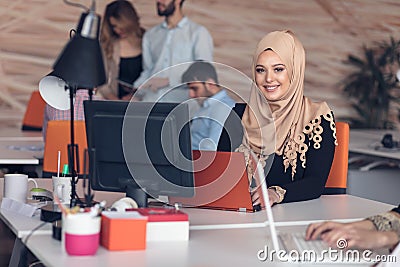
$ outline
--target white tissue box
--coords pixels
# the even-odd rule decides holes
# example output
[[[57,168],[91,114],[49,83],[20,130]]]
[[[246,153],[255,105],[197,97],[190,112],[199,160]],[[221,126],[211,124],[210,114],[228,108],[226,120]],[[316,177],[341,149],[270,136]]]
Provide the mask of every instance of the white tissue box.
[[[146,216],[148,219],[146,233],[146,242],[159,241],[185,241],[189,240],[189,224],[188,215],[181,211],[169,208],[140,208],[138,209],[129,209],[126,211],[135,211],[139,212],[142,216]]]

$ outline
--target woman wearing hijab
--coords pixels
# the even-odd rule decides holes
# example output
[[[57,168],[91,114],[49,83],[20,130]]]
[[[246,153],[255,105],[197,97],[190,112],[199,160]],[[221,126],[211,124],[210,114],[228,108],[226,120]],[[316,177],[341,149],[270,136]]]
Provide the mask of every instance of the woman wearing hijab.
[[[259,42],[254,55],[252,71],[255,84],[252,89],[249,102],[243,115],[242,122],[245,129],[245,133],[242,144],[237,150],[245,153],[249,177],[253,177],[255,164],[249,152],[254,152],[265,170],[270,169],[266,177],[271,205],[278,203],[300,201],[317,198],[322,194],[332,163],[336,142],[336,130],[332,111],[325,102],[313,102],[304,95],[305,52],[302,45],[291,31],[276,31],[268,34]],[[258,190],[253,190],[252,197],[254,206],[260,203]]]

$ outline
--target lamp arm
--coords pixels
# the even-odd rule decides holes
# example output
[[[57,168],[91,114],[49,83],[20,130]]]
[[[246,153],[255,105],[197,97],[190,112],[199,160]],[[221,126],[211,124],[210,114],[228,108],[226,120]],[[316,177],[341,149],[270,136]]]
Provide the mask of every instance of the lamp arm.
[[[70,207],[75,207],[77,204],[76,186],[77,180],[75,179],[79,176],[78,175],[75,168],[76,167],[75,162],[76,158],[75,151],[75,141],[74,120],[75,122],[74,115],[74,103],[73,101],[74,95],[76,91],[76,87],[70,86],[69,85],[70,107],[70,139],[71,143],[70,143],[68,151],[70,152],[69,164],[69,168],[71,173],[72,180],[71,178],[71,196]]]
[[[89,90],[88,88],[89,100],[90,101],[94,100],[93,99],[93,90],[91,87]]]
[[[84,9],[85,11],[89,11],[90,9],[84,5],[83,4],[71,2],[67,0],[63,0],[64,3],[68,5],[78,7]],[[94,0],[92,2],[92,7],[94,4]]]

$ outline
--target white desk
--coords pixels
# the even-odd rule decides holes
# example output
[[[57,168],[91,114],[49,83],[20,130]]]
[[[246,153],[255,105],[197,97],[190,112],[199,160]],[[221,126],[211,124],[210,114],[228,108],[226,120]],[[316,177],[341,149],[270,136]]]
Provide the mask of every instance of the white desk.
[[[361,156],[352,156],[349,160],[349,164],[363,161],[364,165],[359,167],[359,171],[368,171],[379,166],[398,166],[400,169],[400,148],[389,149],[382,146],[381,141],[385,134],[392,134],[394,140],[398,141],[400,136],[400,132],[385,130],[350,130],[350,136],[349,151],[354,153],[361,154]]]
[[[94,257],[72,257],[67,255],[62,249],[59,241],[54,240],[50,236],[40,235],[33,236],[28,240],[27,245],[32,252],[47,266],[83,266],[87,267],[110,266],[117,266],[122,267],[127,266],[155,266],[194,267],[205,266],[209,267],[244,266],[307,266],[319,267],[327,266],[323,264],[290,264],[276,261],[278,259],[272,260],[260,261],[257,256],[258,251],[265,250],[266,245],[269,250],[273,248],[269,231],[267,228],[248,228],[244,229],[233,229],[190,231],[190,242],[148,242],[146,250],[138,251],[129,251],[109,252],[101,246]],[[278,232],[304,232],[307,226],[291,226],[289,227],[277,227]],[[328,266],[335,267],[342,267],[344,264],[334,264],[330,263]],[[400,255],[397,255],[397,262],[400,262]],[[367,266],[361,265],[353,264],[349,266]]]
[[[383,148],[380,142],[385,134],[393,134],[393,139],[398,141],[400,138],[400,131],[380,130],[366,130],[350,129],[350,136],[349,151],[362,154],[390,159],[400,160],[400,149],[387,149]],[[380,147],[377,149],[374,147]]]
[[[158,267],[163,266],[186,267],[197,267],[201,266],[214,267],[239,266],[307,266],[307,265],[279,263],[275,261],[271,262],[267,261],[263,262],[257,259],[257,252],[267,246],[272,249],[270,242],[270,236],[266,228],[249,228],[245,229],[233,229],[190,231],[190,242],[148,242],[146,250],[140,251],[110,252],[100,246],[95,257],[71,257],[61,250],[60,242],[53,239],[49,236],[42,235],[32,236],[28,241],[27,247],[47,266],[83,266],[88,267],[111,266],[127,267],[134,266],[151,266]],[[288,231],[305,231],[305,227],[286,228],[280,228],[277,230]],[[343,265],[337,264],[328,265],[338,267]],[[311,265],[314,267],[323,265]]]
[[[39,158],[43,158],[43,152],[44,145],[43,141],[15,141],[11,140],[5,141],[0,140],[0,164],[21,165],[39,165]]]
[[[297,225],[306,225],[312,222],[326,220],[339,220],[343,221],[354,220],[364,218],[373,214],[377,214],[383,211],[388,210],[394,206],[374,201],[349,195],[323,195],[320,198],[308,201],[288,203],[274,206],[272,209],[275,221],[277,226]],[[185,212],[189,214],[190,224],[190,229],[210,229],[262,227],[267,219],[265,212],[249,213],[243,213],[228,211],[221,211],[201,209],[185,209]]]
[[[190,240],[186,242],[149,242],[145,251],[110,252],[101,246],[95,257],[70,257],[61,249],[61,242],[52,239],[50,233],[33,234],[25,245],[47,266],[163,266],[265,266],[267,262],[260,262],[257,258],[257,251],[264,248],[267,241],[269,233],[267,228],[262,227],[243,228],[242,223],[248,222],[253,223],[259,223],[265,218],[263,212],[245,214],[234,212],[191,209],[184,209],[189,215],[191,228],[190,233]],[[323,196],[317,200],[278,205],[272,209],[278,225],[295,225],[302,224],[301,232],[305,229],[305,224],[313,220],[333,219],[352,220],[384,212],[392,208],[394,206],[347,195],[338,195],[336,196]],[[1,211],[1,219],[7,223],[17,236],[21,234],[23,243],[25,241],[23,237],[27,233],[26,224],[22,225],[16,221],[21,219]],[[235,228],[210,230],[211,223],[216,223],[218,229],[222,225],[236,226]],[[203,230],[195,230],[197,226],[208,226]],[[28,221],[38,219],[38,218],[24,218]],[[282,266],[282,264],[273,264],[268,266]],[[295,229],[293,228],[279,228],[283,229]]]
[[[9,211],[1,209],[0,212],[0,218],[10,229],[14,233],[17,238],[23,238],[30,234],[32,229],[36,228],[43,223],[40,219],[40,215],[36,215],[31,218]],[[52,228],[50,222],[34,232],[35,234],[39,234],[52,235]]]
[[[22,131],[21,128],[17,127],[4,127],[0,129],[0,141],[42,141],[43,139],[42,132],[40,131]]]

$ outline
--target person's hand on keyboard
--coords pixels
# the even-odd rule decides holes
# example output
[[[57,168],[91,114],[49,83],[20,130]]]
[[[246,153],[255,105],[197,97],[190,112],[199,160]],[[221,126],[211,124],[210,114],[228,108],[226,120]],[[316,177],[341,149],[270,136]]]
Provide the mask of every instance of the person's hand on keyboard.
[[[398,238],[395,232],[392,231],[384,232],[377,231],[373,223],[368,220],[363,220],[358,222],[348,223],[326,222],[310,224],[306,231],[306,240],[315,240],[320,238],[331,247],[344,249],[345,248],[356,248],[367,249],[390,248],[399,242]]]

